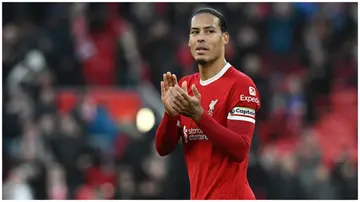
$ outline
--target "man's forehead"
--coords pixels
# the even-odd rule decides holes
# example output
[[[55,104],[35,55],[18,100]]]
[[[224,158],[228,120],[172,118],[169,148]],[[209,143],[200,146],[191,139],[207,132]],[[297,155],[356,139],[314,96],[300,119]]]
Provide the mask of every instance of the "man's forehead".
[[[215,27],[215,28],[219,27],[219,19],[217,17],[210,14],[205,13],[201,13],[201,14],[196,15],[192,18],[191,23],[191,27],[194,28]]]

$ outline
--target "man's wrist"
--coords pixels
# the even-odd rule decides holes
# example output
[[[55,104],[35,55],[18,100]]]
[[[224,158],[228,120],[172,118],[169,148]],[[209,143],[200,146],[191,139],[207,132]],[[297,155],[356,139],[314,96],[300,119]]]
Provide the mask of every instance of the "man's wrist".
[[[199,121],[204,112],[204,110],[201,106],[201,108],[192,118],[195,122]]]
[[[175,116],[170,114],[170,113],[165,110],[164,115],[165,116],[166,116],[170,119],[172,120],[180,118],[179,117],[179,115],[175,115]]]

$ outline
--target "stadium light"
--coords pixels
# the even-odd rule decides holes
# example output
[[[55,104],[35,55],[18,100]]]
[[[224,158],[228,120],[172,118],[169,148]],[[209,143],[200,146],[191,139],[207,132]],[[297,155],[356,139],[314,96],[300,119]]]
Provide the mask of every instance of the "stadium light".
[[[143,108],[139,110],[136,117],[136,123],[137,129],[141,132],[145,133],[149,131],[154,127],[155,123],[155,116],[152,110],[148,108]]]

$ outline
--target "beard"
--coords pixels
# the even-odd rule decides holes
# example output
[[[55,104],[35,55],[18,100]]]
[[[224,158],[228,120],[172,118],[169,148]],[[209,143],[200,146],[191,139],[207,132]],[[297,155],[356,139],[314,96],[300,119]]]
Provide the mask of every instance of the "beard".
[[[205,66],[212,63],[217,60],[218,57],[214,57],[216,58],[205,59],[205,58],[196,59],[197,66],[198,65]]]
[[[198,65],[202,65],[202,66],[207,64],[209,62],[207,60],[203,59],[197,59],[196,62]]]

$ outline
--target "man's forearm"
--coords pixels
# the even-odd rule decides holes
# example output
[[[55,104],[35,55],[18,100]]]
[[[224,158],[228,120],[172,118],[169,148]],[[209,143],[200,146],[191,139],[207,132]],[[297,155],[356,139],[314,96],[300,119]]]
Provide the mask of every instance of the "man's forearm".
[[[206,134],[210,141],[212,141],[214,145],[216,145],[227,153],[238,162],[242,161],[246,156],[250,148],[251,138],[254,131],[254,124],[245,122],[233,121],[232,120],[228,121],[228,128],[226,128],[205,112],[201,116],[199,120],[196,121],[201,130]]]
[[[164,156],[169,154],[170,153],[175,149],[179,139],[178,129],[177,122],[179,119],[179,117],[171,117],[165,112],[164,116],[156,132],[155,139],[156,150],[159,154],[160,156]]]

